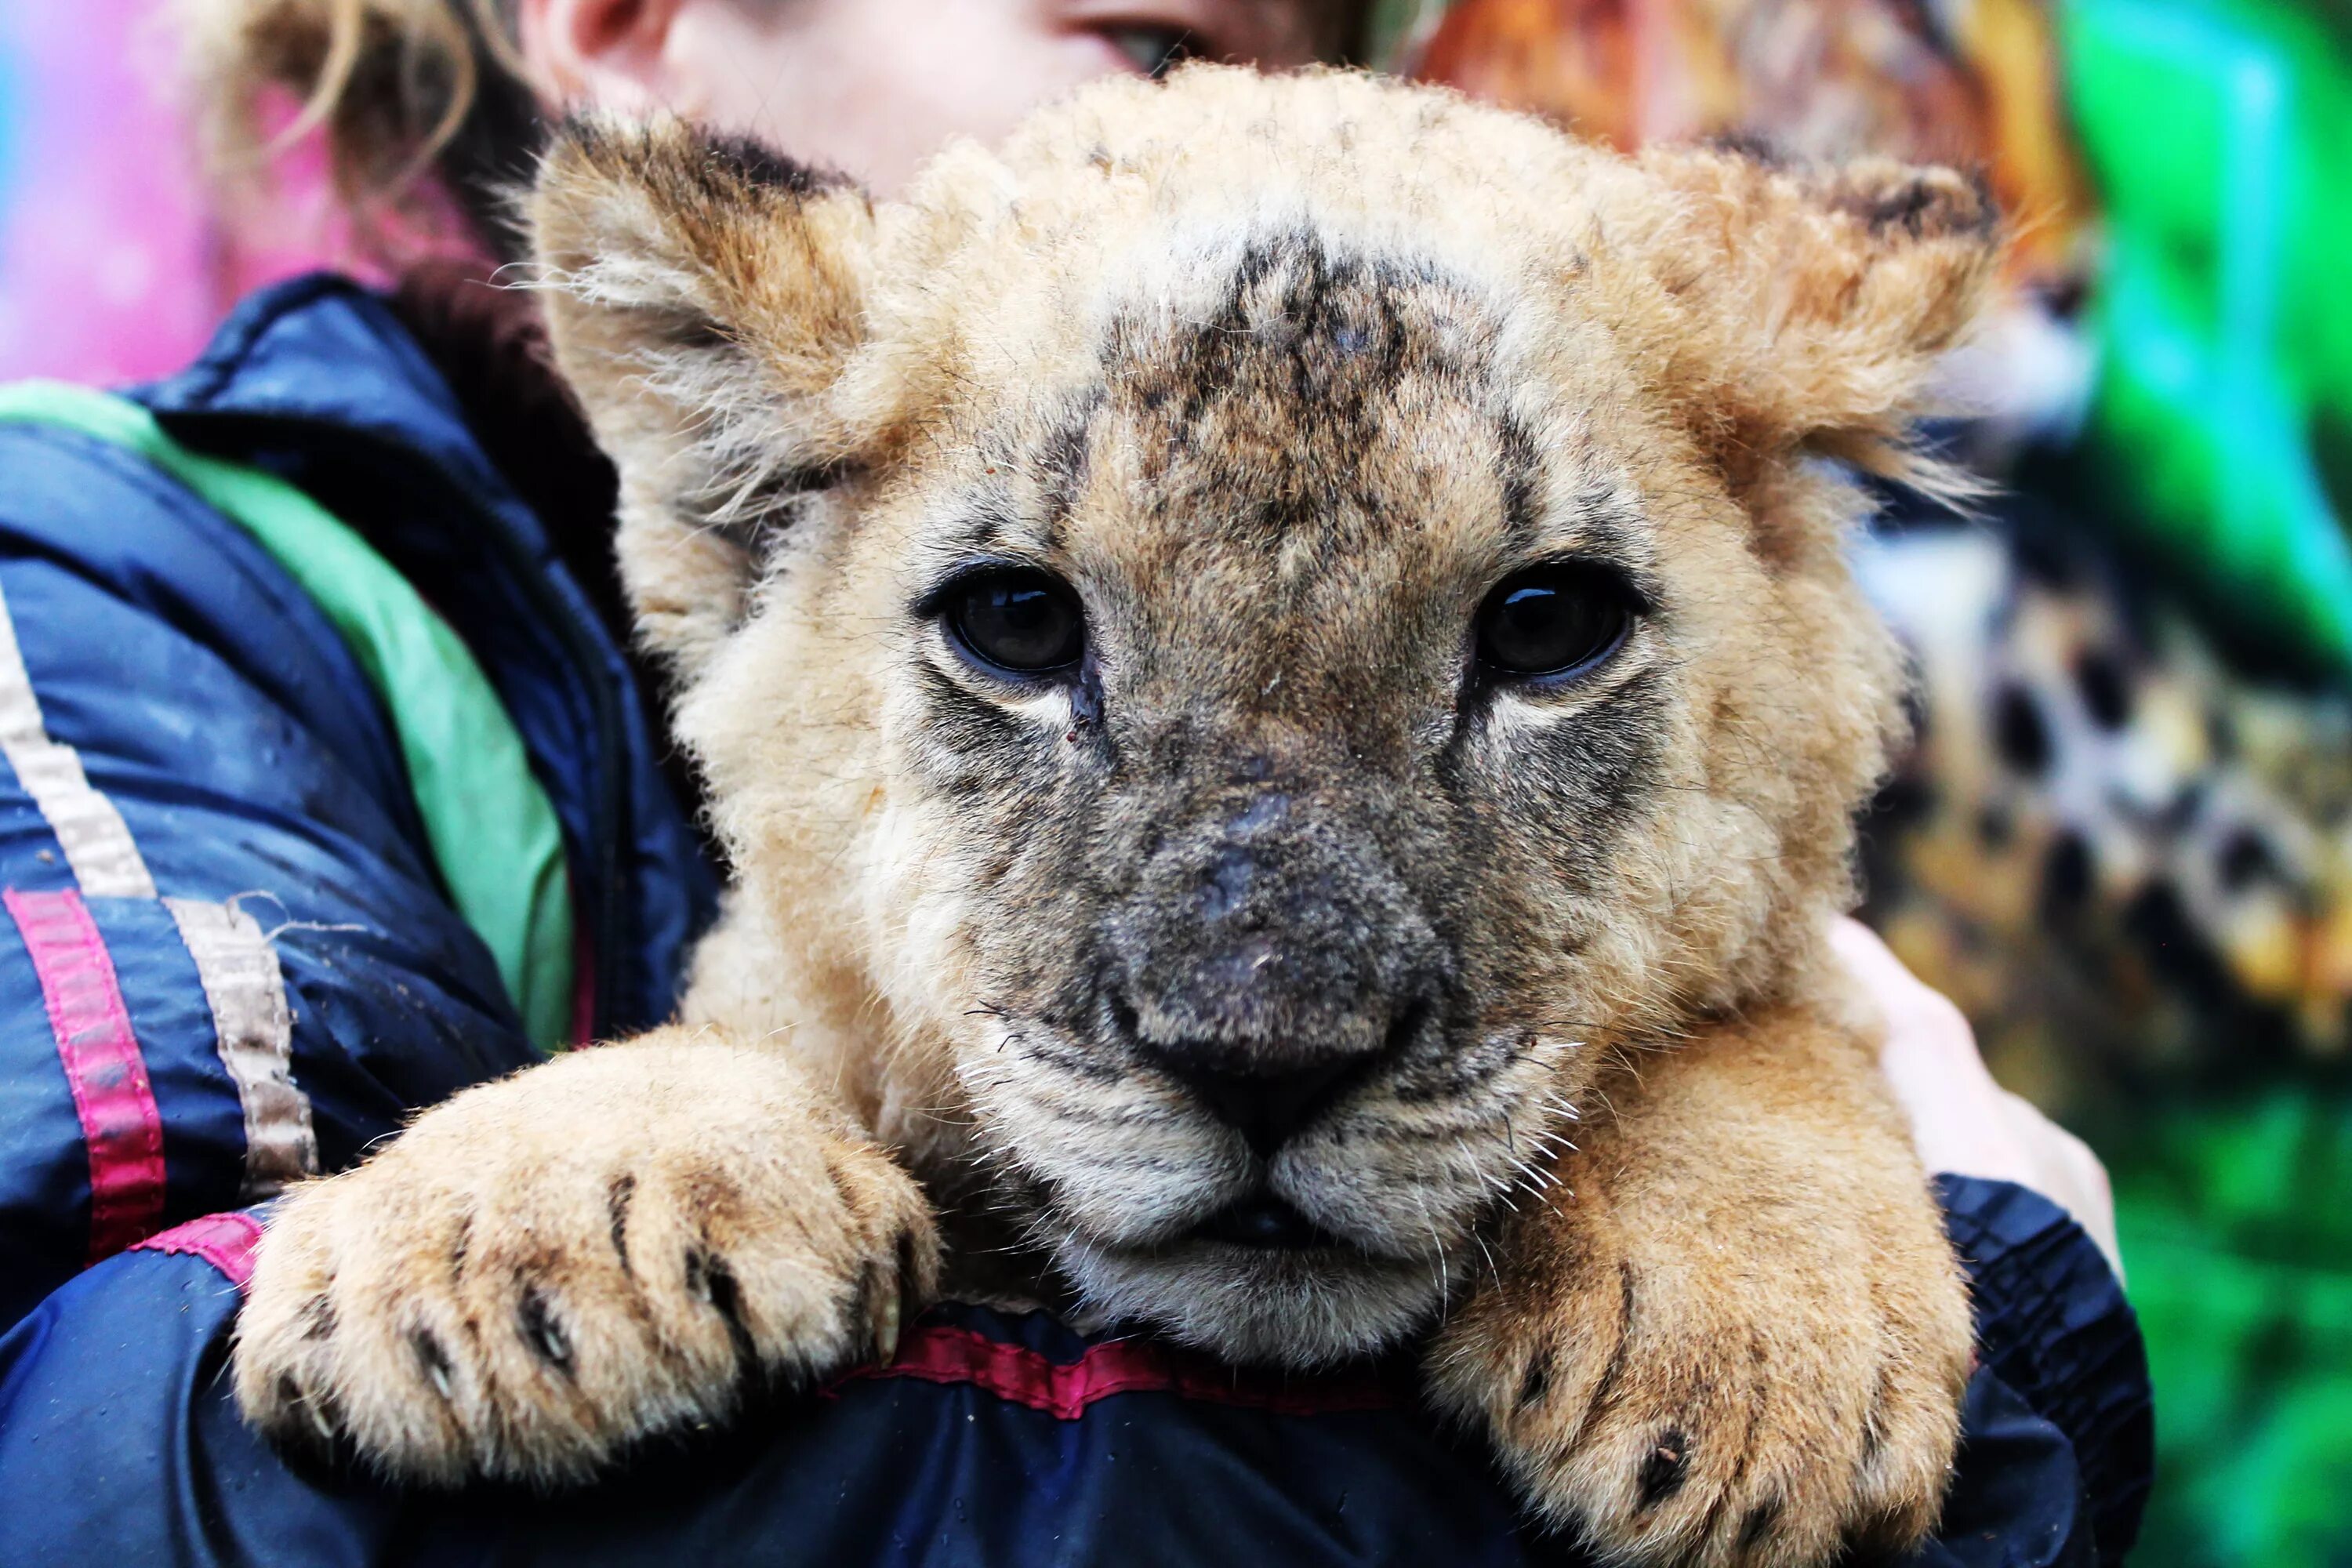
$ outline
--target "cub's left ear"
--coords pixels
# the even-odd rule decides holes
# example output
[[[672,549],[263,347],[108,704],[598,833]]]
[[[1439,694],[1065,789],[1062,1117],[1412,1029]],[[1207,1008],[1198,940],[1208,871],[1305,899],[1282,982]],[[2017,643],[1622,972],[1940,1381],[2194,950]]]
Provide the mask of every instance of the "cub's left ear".
[[[554,134],[526,212],[556,359],[621,476],[619,563],[646,642],[688,672],[739,622],[744,596],[760,568],[761,533],[791,521],[796,498],[857,459],[860,439],[834,396],[845,365],[862,342],[875,217],[866,193],[845,180],[792,163],[745,140],[712,137],[682,123],[573,119]]]
[[[1639,162],[1664,188],[1664,200],[1632,225],[1663,332],[1650,347],[1696,427],[1720,456],[1737,489],[1763,475],[1765,466],[1801,451],[1835,456],[1894,478],[1927,476],[1908,444],[1935,363],[1976,323],[2001,249],[1998,212],[1983,186],[1954,171],[1876,159],[1822,169],[1788,168],[1735,151],[1685,148],[1647,151]]]

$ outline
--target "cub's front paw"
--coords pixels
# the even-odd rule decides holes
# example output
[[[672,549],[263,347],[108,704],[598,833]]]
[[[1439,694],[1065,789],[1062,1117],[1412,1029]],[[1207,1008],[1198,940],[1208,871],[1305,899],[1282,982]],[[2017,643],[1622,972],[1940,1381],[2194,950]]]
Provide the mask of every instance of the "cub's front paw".
[[[934,1288],[940,1252],[932,1218],[917,1184],[882,1152],[854,1138],[771,1053],[738,1046],[651,1041],[587,1051],[462,1095],[426,1115],[362,1167],[292,1192],[268,1223],[234,1345],[235,1390],[247,1418],[284,1442],[344,1451],[397,1479],[448,1484],[477,1476],[543,1482],[583,1479],[639,1438],[725,1422],[754,1388],[796,1385],[893,1351],[903,1310]]]
[[[1958,1437],[1958,1403],[1971,1361],[1971,1328],[1963,1288],[1938,1236],[1923,1247],[1915,1224],[1878,1237],[1874,1215],[1813,1216],[1778,1234],[1748,1234],[1685,1257],[1601,1223],[1536,1249],[1445,1330],[1431,1363],[1440,1403],[1487,1429],[1533,1508],[1609,1563],[1809,1568],[1854,1551],[1864,1562],[1913,1545],[1935,1524]]]

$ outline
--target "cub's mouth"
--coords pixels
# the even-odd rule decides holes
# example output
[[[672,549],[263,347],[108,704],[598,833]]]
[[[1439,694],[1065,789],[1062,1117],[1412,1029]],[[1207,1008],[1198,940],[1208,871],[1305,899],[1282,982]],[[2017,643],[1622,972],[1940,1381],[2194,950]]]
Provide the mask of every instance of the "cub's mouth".
[[[1298,1252],[1346,1245],[1340,1239],[1274,1194],[1260,1192],[1222,1208],[1190,1232],[1187,1239],[1283,1252]]]
[[[1328,1230],[1281,1198],[1265,1194],[1227,1205],[1170,1241],[1133,1246],[1100,1241],[1073,1231],[1055,1249],[1055,1265],[1092,1310],[1110,1319],[1142,1322],[1238,1363],[1306,1368],[1377,1352],[1434,1319],[1451,1294],[1449,1280],[1468,1278],[1454,1251],[1424,1244],[1417,1255],[1385,1256]]]

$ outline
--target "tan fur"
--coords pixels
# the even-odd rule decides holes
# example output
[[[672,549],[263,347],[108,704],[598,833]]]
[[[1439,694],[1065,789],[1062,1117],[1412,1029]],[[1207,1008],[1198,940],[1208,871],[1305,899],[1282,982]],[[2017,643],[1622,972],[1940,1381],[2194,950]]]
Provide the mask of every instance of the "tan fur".
[[[1849,1540],[1912,1541],[1936,1516],[1969,1351],[1966,1303],[1924,1182],[1822,945],[1825,920],[1847,899],[1851,825],[1898,722],[1894,655],[1840,555],[1856,498],[1820,457],[1924,473],[1903,445],[1923,376],[1969,320],[1993,250],[1983,201],[1953,175],[1884,165],[1814,174],[1699,151],[1623,159],[1447,94],[1334,72],[1280,79],[1203,68],[1090,89],[992,151],[959,145],[887,206],[671,128],[580,127],[551,155],[532,211],[560,357],[624,475],[622,557],[647,639],[676,668],[677,729],[705,772],[739,883],[698,962],[684,1030],[461,1096],[365,1167],[302,1193],[271,1228],[237,1355],[246,1409],[296,1434],[309,1411],[401,1473],[563,1475],[727,1397],[725,1383],[614,1328],[690,1318],[676,1280],[616,1276],[597,1194],[635,1172],[635,1221],[699,1246],[679,1173],[737,1173],[728,1241],[816,1281],[751,1336],[760,1367],[814,1373],[856,1353],[878,1267],[926,1282],[932,1230],[898,1195],[843,1205],[809,1157],[873,1171],[866,1137],[893,1147],[949,1224],[951,1279],[981,1255],[955,1239],[1007,1226],[1034,1249],[1029,1287],[1244,1358],[1312,1365],[1431,1326],[1434,1398],[1490,1431],[1535,1509],[1622,1562],[1815,1563]],[[1465,686],[1467,630],[1483,597],[1517,565],[1572,554],[1622,562],[1652,601],[1615,655],[1569,684]],[[1091,686],[1009,690],[958,658],[925,604],[945,574],[977,557],[1036,561],[1079,585],[1099,663]],[[1150,1055],[1201,1039],[1251,1052],[1379,1040],[1359,1085],[1275,1152],[1254,1154]],[[1192,1238],[1205,1217],[1262,1186],[1348,1244],[1286,1253]],[[502,1257],[600,1352],[557,1380],[528,1370],[530,1327],[470,1259]],[[400,1336],[422,1313],[466,1329],[463,1391],[443,1395]],[[453,1281],[446,1239],[463,1214],[471,1250]]]

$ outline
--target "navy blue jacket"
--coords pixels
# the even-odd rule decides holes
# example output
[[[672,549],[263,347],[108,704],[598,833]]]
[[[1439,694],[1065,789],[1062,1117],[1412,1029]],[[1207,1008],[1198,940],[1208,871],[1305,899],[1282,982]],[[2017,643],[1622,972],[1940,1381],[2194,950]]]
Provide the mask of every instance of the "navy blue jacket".
[[[683,1563],[1002,1568],[1052,1565],[1487,1568],[1582,1563],[1571,1548],[1517,1530],[1507,1491],[1473,1444],[1438,1428],[1414,1406],[1409,1363],[1284,1382],[1212,1367],[1147,1342],[1085,1340],[1038,1314],[1009,1319],[977,1308],[940,1308],[908,1333],[898,1361],[693,1447],[651,1452],[612,1483],[548,1497],[500,1490],[403,1496],[359,1476],[291,1468],[239,1421],[221,1369],[254,1226],[240,1215],[198,1222],[78,1277],[0,1342],[0,1561],[12,1568],[353,1564],[658,1565]],[[2144,1501],[2151,1458],[2146,1373],[2136,1327],[2104,1260],[2076,1225],[2042,1197],[2007,1184],[1947,1177],[1940,1184],[1949,1227],[1975,1281],[1981,1361],[1966,1392],[1964,1447],[1938,1537],[1912,1561],[1925,1568],[2089,1568],[2123,1562]]]
[[[898,1361],[577,1497],[401,1498],[356,1477],[289,1468],[239,1425],[219,1373],[256,1227],[241,1208],[299,1171],[345,1166],[413,1109],[538,1058],[484,938],[459,913],[434,855],[385,697],[344,635],[248,531],[152,463],[107,441],[41,425],[0,422],[0,1563],[530,1562],[1508,1563],[1559,1560],[1561,1548],[1524,1535],[1485,1457],[1418,1411],[1404,1365],[1276,1384],[1203,1365],[1145,1342],[1084,1340],[1049,1321],[946,1307],[911,1333]],[[178,445],[286,479],[357,531],[460,637],[509,716],[562,831],[584,1034],[621,1034],[665,1016],[714,884],[661,773],[627,665],[534,517],[484,455],[450,389],[381,300],[348,284],[314,278],[257,296],[190,372],[135,395]],[[1977,1286],[1982,1362],[1969,1392],[1967,1451],[1933,1563],[2117,1562],[2136,1526],[2149,1466],[2146,1367],[2129,1311],[2098,1254],[2058,1210],[2015,1187],[1946,1179],[1947,1215]]]

